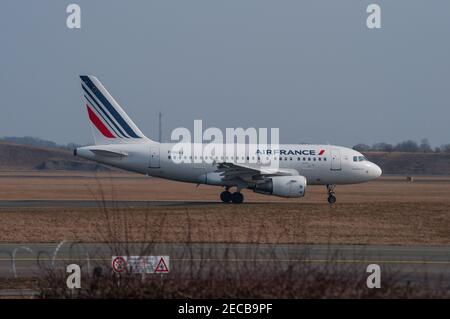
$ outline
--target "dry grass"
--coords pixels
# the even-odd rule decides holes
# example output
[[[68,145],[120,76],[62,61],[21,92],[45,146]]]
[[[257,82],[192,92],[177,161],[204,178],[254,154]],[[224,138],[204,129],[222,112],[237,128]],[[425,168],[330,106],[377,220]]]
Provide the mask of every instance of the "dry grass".
[[[1,242],[58,242],[62,240],[85,242],[101,242],[109,240],[110,225],[117,225],[115,241],[199,242],[312,243],[355,244],[423,244],[427,245],[450,244],[450,203],[370,203],[340,204],[331,208],[325,204],[275,204],[221,205],[162,207],[118,209],[108,209],[108,214],[100,209],[45,209],[0,209],[2,220],[0,226]],[[192,225],[190,230],[186,225]]]
[[[86,242],[105,241],[111,219],[123,233],[116,240],[125,241],[125,233],[129,241],[154,240],[160,242],[237,242],[304,243],[387,244],[450,244],[450,177],[420,177],[414,183],[406,182],[405,177],[385,177],[380,180],[364,184],[337,187],[338,203],[332,207],[326,204],[326,195],[324,187],[308,187],[306,198],[289,200],[245,192],[247,203],[242,205],[225,204],[183,205],[168,207],[128,208],[105,211],[97,208],[0,208],[0,242],[57,242],[64,240]],[[0,200],[62,199],[77,200],[105,199],[110,200],[203,200],[217,201],[220,188],[202,185],[197,188],[192,184],[180,183],[120,172],[100,173],[95,176],[90,173],[59,172],[55,173],[42,173],[30,171],[0,172]],[[192,225],[188,235],[187,224]]]
[[[326,194],[323,187],[310,187],[305,199],[286,200],[245,192],[249,203],[241,205],[226,204],[180,205],[167,207],[157,206],[146,208],[0,208],[0,242],[97,242],[120,243],[143,242],[152,244],[160,242],[186,243],[190,242],[223,243],[282,243],[450,245],[450,182],[448,178],[424,177],[411,184],[399,177],[388,177],[371,183],[338,187],[338,204],[331,207],[325,203]],[[322,269],[306,263],[293,263],[281,268],[272,263],[264,265],[249,260],[248,264],[239,264],[237,272],[233,263],[203,264],[184,268],[167,276],[149,276],[144,279],[133,274],[118,277],[111,274],[109,262],[103,266],[101,277],[91,276],[83,279],[83,289],[74,296],[65,287],[66,273],[59,269],[51,269],[41,278],[0,281],[0,288],[32,288],[38,290],[42,297],[117,298],[357,298],[449,298],[448,292],[431,287],[402,285],[396,276],[383,276],[383,289],[370,290],[364,285],[367,274],[353,264],[337,269],[337,264],[331,263]],[[50,199],[165,200],[216,200],[221,188],[179,183],[121,173],[103,173],[92,179],[91,174],[18,172],[12,173],[0,173],[0,200]]]
[[[88,200],[105,198],[107,200],[172,200],[219,201],[220,187],[183,183],[148,177],[136,174],[121,172],[106,172],[102,173],[82,172],[51,172],[21,171],[9,172],[0,172],[0,200]],[[406,177],[384,177],[376,181],[362,184],[348,185],[337,187],[338,203],[398,202],[450,202],[450,176],[444,177],[417,177],[414,183],[406,182]],[[324,186],[308,186],[306,197],[298,199],[286,199],[258,194],[248,191],[244,191],[247,202],[296,203],[300,205],[307,203],[326,203],[326,192]]]

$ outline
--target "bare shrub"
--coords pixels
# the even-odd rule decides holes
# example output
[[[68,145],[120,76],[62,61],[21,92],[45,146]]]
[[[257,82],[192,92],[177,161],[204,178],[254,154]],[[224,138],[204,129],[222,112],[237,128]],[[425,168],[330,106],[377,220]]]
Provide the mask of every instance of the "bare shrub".
[[[322,262],[315,262],[311,257],[311,252],[306,245],[302,250],[294,245],[286,245],[287,250],[294,250],[280,256],[276,243],[259,245],[254,242],[267,242],[268,234],[271,230],[269,225],[263,221],[255,222],[255,226],[247,235],[253,244],[237,246],[232,244],[234,235],[233,230],[221,225],[228,236],[228,243],[202,245],[193,243],[192,234],[196,227],[198,220],[192,218],[187,208],[180,225],[184,230],[184,240],[179,243],[169,245],[164,248],[164,255],[177,256],[171,259],[171,271],[167,274],[153,274],[143,275],[130,272],[114,273],[111,266],[111,256],[124,255],[146,255],[161,254],[161,244],[157,240],[166,227],[166,214],[150,221],[146,215],[128,215],[126,209],[107,206],[102,192],[101,209],[105,221],[98,227],[98,233],[107,249],[90,258],[98,261],[86,269],[82,278],[82,288],[73,290],[66,288],[66,274],[63,269],[47,267],[40,278],[37,286],[42,298],[424,298],[449,298],[450,294],[448,290],[436,288],[426,284],[419,286],[404,284],[400,275],[393,272],[388,275],[383,275],[382,289],[368,289],[366,285],[367,274],[363,265],[355,263],[340,263],[338,254],[331,251]],[[292,236],[305,237],[305,225],[300,214],[291,226],[296,228]],[[142,232],[138,234],[129,226],[137,223],[130,218],[140,218]],[[329,216],[329,240],[333,238],[332,216],[334,211],[330,207]],[[79,255],[75,255],[65,263],[79,263]],[[211,234],[205,232],[204,236],[212,238]],[[143,242],[137,242],[136,238],[141,238]]]

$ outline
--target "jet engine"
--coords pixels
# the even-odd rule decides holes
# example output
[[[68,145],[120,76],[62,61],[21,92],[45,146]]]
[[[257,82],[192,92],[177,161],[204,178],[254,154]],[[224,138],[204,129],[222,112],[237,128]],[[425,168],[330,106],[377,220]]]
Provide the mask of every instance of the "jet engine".
[[[278,196],[283,197],[289,197],[294,198],[303,197],[305,194],[307,183],[307,179],[303,176],[277,176],[273,177],[267,178],[264,182],[256,184],[253,189],[254,192],[259,193]]]

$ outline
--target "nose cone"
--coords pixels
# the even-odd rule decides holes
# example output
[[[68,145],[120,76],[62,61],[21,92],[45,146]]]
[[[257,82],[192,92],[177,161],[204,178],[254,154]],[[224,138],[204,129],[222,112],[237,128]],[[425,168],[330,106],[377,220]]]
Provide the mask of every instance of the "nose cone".
[[[373,177],[375,179],[381,176],[382,175],[382,171],[380,167],[377,165],[373,163],[371,163],[370,173],[371,177]]]

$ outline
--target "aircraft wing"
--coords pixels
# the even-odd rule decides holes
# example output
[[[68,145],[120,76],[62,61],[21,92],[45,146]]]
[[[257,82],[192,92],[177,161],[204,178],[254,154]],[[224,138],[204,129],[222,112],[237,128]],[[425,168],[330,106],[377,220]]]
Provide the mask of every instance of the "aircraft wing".
[[[294,176],[299,175],[298,171],[294,169],[279,169],[274,168],[259,166],[255,166],[255,167],[243,164],[240,164],[224,162],[225,163],[218,163],[216,172],[221,172],[223,177],[223,181],[230,180],[239,179],[245,182],[257,183],[259,180],[263,180],[264,177],[277,176]]]

